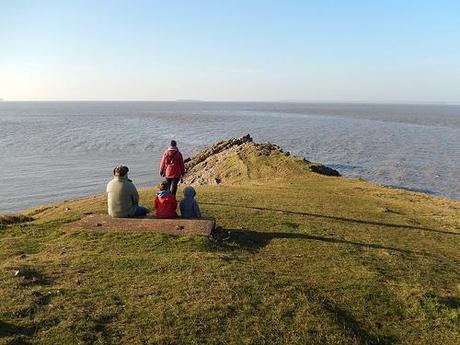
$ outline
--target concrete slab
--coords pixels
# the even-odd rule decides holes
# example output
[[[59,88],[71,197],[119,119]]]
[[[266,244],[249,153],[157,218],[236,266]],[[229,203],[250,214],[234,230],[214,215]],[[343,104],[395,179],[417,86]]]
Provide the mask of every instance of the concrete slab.
[[[184,219],[180,218],[172,219],[157,219],[153,217],[135,218],[113,218],[108,215],[89,215],[77,221],[64,226],[64,230],[71,231],[89,230],[92,231],[115,231],[138,232],[158,232],[177,235],[199,235],[208,236],[215,227],[215,221],[207,219]]]

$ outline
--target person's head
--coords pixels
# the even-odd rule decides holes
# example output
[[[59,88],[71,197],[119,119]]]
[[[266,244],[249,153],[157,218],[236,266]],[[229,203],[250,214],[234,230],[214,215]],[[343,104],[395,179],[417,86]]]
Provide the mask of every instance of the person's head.
[[[188,186],[184,189],[183,193],[185,198],[190,197],[195,197],[196,193],[195,189],[193,187],[189,186]]]
[[[126,176],[129,170],[130,169],[126,166],[122,166],[122,165],[114,168],[113,173],[114,176],[122,177]]]
[[[175,140],[171,140],[170,145],[172,147],[177,147],[177,142]]]
[[[160,191],[164,191],[169,189],[168,188],[169,186],[167,181],[162,181],[159,185],[158,187]]]

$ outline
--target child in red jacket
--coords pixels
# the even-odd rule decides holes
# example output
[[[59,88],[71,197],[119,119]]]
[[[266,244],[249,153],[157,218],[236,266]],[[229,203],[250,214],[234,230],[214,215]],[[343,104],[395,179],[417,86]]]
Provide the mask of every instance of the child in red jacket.
[[[177,202],[174,197],[171,193],[168,188],[169,186],[167,182],[163,181],[159,186],[160,191],[157,194],[154,204],[156,211],[156,218],[172,218],[177,217],[176,209],[177,207]]]

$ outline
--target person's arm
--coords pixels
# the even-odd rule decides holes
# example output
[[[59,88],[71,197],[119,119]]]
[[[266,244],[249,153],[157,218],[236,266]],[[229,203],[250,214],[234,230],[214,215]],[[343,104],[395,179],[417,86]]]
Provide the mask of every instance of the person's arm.
[[[197,218],[201,218],[201,214],[199,206],[197,202],[195,201],[194,200],[193,207],[194,213]]]
[[[138,206],[139,202],[139,195],[137,190],[135,186],[134,185],[133,183],[132,185],[132,191],[131,195],[132,197],[133,205]]]
[[[165,173],[165,170],[164,172],[166,165],[166,152],[164,152],[162,158],[159,171],[160,176],[164,177]]]

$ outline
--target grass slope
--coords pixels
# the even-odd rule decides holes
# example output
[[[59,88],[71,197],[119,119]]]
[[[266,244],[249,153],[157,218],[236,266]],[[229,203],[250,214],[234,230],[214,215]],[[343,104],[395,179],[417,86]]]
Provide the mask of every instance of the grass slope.
[[[253,152],[236,152],[225,158],[223,176],[233,158],[243,169],[233,175],[233,183],[196,187],[204,215],[215,218],[221,227],[214,241],[199,237],[178,237],[148,233],[115,233],[63,232],[61,226],[88,213],[105,213],[105,196],[76,200],[28,212],[35,221],[0,225],[0,344],[121,344],[448,344],[460,344],[459,322],[460,262],[460,203],[422,194],[390,189],[357,180],[321,176],[308,171],[307,164],[296,158],[283,155],[258,156]],[[153,190],[141,191],[142,204],[152,205]]]

